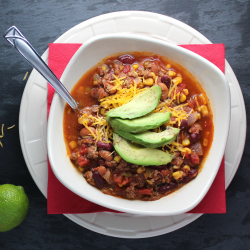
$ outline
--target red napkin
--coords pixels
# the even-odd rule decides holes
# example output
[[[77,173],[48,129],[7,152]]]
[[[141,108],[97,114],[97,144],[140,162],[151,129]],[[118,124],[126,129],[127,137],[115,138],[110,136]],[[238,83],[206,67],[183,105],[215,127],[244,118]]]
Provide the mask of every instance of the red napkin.
[[[66,214],[85,213],[108,212],[117,212],[90,202],[80,197],[69,190],[57,180],[51,168],[49,161],[48,162],[48,179],[47,202],[47,210],[48,214]],[[188,213],[226,213],[225,186],[225,172],[224,157],[219,170],[219,171],[209,191],[199,205]],[[54,43],[49,45],[49,66],[59,79],[71,58],[81,45],[82,44],[60,44]],[[190,50],[202,56],[213,63],[224,72],[225,68],[225,50],[223,44],[207,44],[203,45],[179,45],[182,47]],[[51,103],[54,94],[54,90],[48,83],[48,116]]]

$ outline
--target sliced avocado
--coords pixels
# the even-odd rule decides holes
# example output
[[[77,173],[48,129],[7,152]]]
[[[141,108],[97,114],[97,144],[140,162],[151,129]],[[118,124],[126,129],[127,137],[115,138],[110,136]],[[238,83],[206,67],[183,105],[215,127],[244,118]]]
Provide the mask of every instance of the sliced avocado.
[[[146,166],[154,165],[158,166],[159,165],[163,165],[168,163],[172,160],[172,156],[170,154],[157,149],[147,148],[146,148],[134,143],[132,143],[115,133],[113,133],[113,143],[114,147],[117,152],[124,160],[133,164],[141,165]]]
[[[172,143],[176,138],[180,131],[180,129],[167,126],[165,130],[159,133],[148,131],[142,133],[134,134],[118,130],[116,130],[116,134],[117,133],[124,138],[140,144],[144,146],[144,147],[153,148],[158,148],[164,145]]]
[[[165,123],[169,121],[171,116],[171,112],[167,112],[165,113],[152,113],[148,115],[141,117],[129,120],[129,119],[112,118],[110,117],[106,118],[110,125],[112,126],[115,131],[118,130],[130,133],[138,133],[146,131],[160,126]]]
[[[162,93],[160,85],[156,85],[146,90],[139,95],[134,98],[133,100],[126,104],[117,108],[113,109],[106,113],[106,116],[111,117],[118,117],[124,119],[132,119],[143,116],[151,112],[158,104]]]

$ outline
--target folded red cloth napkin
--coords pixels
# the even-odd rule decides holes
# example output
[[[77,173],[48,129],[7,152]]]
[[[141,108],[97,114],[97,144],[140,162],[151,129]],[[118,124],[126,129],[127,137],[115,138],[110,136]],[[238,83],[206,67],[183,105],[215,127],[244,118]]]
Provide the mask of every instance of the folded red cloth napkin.
[[[48,160],[48,179],[47,202],[47,210],[48,214],[66,214],[102,212],[117,212],[90,202],[80,197],[69,190],[62,184],[57,179],[54,174]],[[190,211],[189,213],[226,213],[225,186],[224,158],[217,175],[210,189],[200,204]],[[60,44],[54,43],[49,45],[49,66],[59,79],[71,58],[81,45],[82,44]],[[207,44],[203,45],[179,45],[182,47],[190,50],[202,56],[213,63],[224,72],[225,68],[225,50],[223,44]],[[54,94],[54,90],[48,83],[48,116],[51,103]]]

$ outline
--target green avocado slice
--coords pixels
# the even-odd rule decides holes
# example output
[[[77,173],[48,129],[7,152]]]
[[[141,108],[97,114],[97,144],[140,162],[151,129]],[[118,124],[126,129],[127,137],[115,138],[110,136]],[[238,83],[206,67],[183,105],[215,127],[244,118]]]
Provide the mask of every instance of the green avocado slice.
[[[116,118],[106,117],[106,119],[116,132],[117,129],[118,130],[125,132],[132,133],[140,133],[160,126],[165,123],[169,121],[171,117],[171,112],[167,112],[163,113],[152,113],[148,115],[141,117],[133,119],[124,119]]]
[[[158,148],[164,145],[172,143],[176,138],[180,131],[180,129],[167,126],[165,130],[159,133],[148,131],[142,133],[134,134],[118,130],[116,130],[116,133],[125,138],[129,140],[140,144],[148,148]]]
[[[153,111],[158,104],[162,93],[161,88],[159,85],[154,85],[154,86],[146,90],[139,95],[134,98],[133,100],[126,104],[117,108],[113,109],[106,113],[106,116],[111,117],[118,117],[124,119],[132,119],[143,116]]]
[[[113,133],[113,143],[114,147],[117,152],[124,160],[133,164],[147,166],[154,165],[158,166],[159,165],[163,165],[169,163],[172,159],[172,158],[171,154],[162,151],[157,149],[147,148],[141,146],[137,144],[132,143],[115,133]]]

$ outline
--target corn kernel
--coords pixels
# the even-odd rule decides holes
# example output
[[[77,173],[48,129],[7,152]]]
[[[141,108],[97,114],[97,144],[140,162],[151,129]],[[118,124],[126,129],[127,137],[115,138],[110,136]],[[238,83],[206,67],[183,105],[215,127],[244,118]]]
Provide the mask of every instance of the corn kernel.
[[[100,112],[104,117],[106,115],[106,111],[103,107]]]
[[[186,153],[191,154],[191,152],[192,152],[190,148],[184,148],[186,152],[184,153],[188,152]]]
[[[151,181],[147,180],[147,182],[149,185],[153,185],[154,183]]]
[[[144,166],[141,167],[137,169],[137,173],[140,173],[138,174],[145,172],[145,170],[146,170]]]
[[[183,168],[184,169],[188,169],[186,170],[190,171],[190,167],[187,165],[186,164]]]
[[[169,70],[168,73],[169,76],[171,77],[176,76],[176,72]]]
[[[180,166],[175,165],[174,164],[173,169],[180,169]]]
[[[77,147],[77,143],[75,141],[71,141],[69,144],[69,146],[72,150],[76,148]]]
[[[202,105],[200,108],[203,115],[206,116],[208,115],[208,110],[206,105]]]
[[[186,139],[182,140],[182,145],[184,146],[188,146],[190,144],[190,140],[188,138],[184,138]]]
[[[79,166],[78,168],[80,172],[83,172],[84,170],[84,168]]]
[[[125,171],[127,172],[123,172],[122,175],[126,177],[131,177],[132,175],[133,174],[129,171]]]
[[[118,164],[120,162],[121,158],[122,157],[118,155],[114,157],[114,162],[115,160]]]
[[[180,102],[185,102],[186,100],[186,95],[182,94],[181,93]]]
[[[167,63],[166,68],[171,68],[171,66],[172,65],[168,64]]]
[[[208,144],[208,139],[204,139],[203,142],[203,146],[207,146]]]
[[[189,93],[188,89],[183,89],[183,93],[187,96]]]
[[[139,65],[137,64],[133,64],[132,66],[136,71],[139,67]]]
[[[93,81],[93,85],[97,85],[97,81]]]
[[[147,78],[146,80],[145,78],[143,82],[145,85],[152,86],[154,82],[152,78]]]
[[[102,68],[102,70],[106,71],[107,69],[106,65],[103,65]]]
[[[173,175],[174,179],[178,180],[178,179],[182,178],[183,174],[183,172],[181,171],[177,171],[173,173]]]
[[[203,104],[207,104],[206,98],[205,98],[203,94],[201,94],[199,95],[200,101],[201,99]]]
[[[197,120],[201,119],[201,114],[199,113],[197,113]]]
[[[179,85],[177,84],[180,84],[182,81],[182,77],[176,77],[172,80],[173,84]]]

